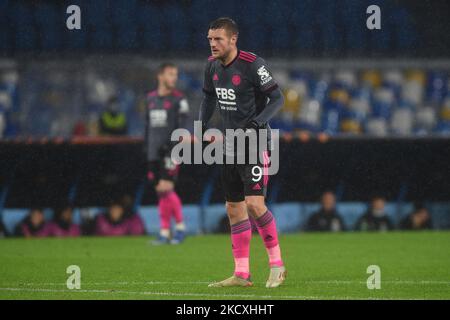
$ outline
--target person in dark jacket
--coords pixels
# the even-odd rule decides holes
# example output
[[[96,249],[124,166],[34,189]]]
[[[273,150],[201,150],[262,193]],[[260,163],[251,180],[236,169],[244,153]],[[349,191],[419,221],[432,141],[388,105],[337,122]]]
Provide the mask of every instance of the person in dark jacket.
[[[127,220],[125,216],[125,211],[120,201],[115,201],[114,199],[111,203],[106,213],[101,214],[96,217],[95,235],[100,236],[120,236],[128,234],[128,224]]]
[[[50,234],[49,224],[45,221],[44,211],[40,208],[32,208],[29,214],[20,224],[16,226],[14,234],[17,236],[20,236],[28,238],[35,237],[48,237]]]
[[[327,191],[322,194],[321,201],[322,206],[320,210],[311,215],[307,223],[307,231],[332,231],[336,232],[345,230],[345,226],[341,216],[340,216],[336,210],[336,199],[334,193],[330,191]]]
[[[74,224],[72,220],[73,216],[73,208],[69,205],[63,205],[55,209],[55,217],[53,221],[49,223],[49,229],[50,236],[59,237],[75,237],[80,235],[80,229],[78,225]]]
[[[126,220],[128,224],[128,234],[133,235],[141,235],[145,234],[145,230],[143,221],[139,215],[134,209],[134,199],[129,195],[124,195],[121,199],[121,203],[124,209],[124,215]]]
[[[415,210],[409,215],[403,219],[400,223],[400,229],[405,230],[427,230],[432,229],[432,225],[431,216],[429,212],[426,207],[419,205],[421,206],[416,206]]]
[[[385,209],[385,199],[380,196],[375,196],[372,200],[368,211],[359,218],[355,226],[355,230],[362,231],[385,231],[393,229],[393,225],[390,219],[386,214]]]

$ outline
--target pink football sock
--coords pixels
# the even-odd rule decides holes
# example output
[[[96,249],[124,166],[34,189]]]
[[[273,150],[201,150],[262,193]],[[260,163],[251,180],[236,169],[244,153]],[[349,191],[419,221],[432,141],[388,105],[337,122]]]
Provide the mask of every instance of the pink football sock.
[[[234,274],[239,277],[246,279],[248,279],[250,275],[249,264],[249,255],[251,235],[251,225],[248,219],[237,223],[231,226],[231,230],[232,250],[234,258],[235,264],[235,270]]]
[[[259,233],[263,240],[269,257],[269,263],[270,267],[279,266],[283,266],[283,262],[281,257],[281,253],[278,241],[278,237],[275,220],[269,209],[268,211],[261,216],[256,219],[257,228]]]
[[[170,200],[168,196],[170,194],[168,193],[158,193],[159,200],[158,207],[160,219],[160,228],[163,229],[170,229],[170,221],[172,209],[172,205]]]

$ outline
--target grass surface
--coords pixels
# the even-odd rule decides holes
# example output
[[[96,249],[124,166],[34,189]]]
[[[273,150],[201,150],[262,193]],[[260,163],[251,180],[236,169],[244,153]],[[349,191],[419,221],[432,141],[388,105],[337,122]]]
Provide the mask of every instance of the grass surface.
[[[294,234],[280,236],[282,251],[288,273],[287,280],[282,287],[268,290],[264,286],[268,271],[267,257],[261,240],[255,234],[251,246],[251,269],[254,286],[247,288],[208,288],[207,283],[216,280],[221,280],[231,275],[233,268],[229,236],[215,235],[189,237],[183,245],[154,247],[148,244],[149,237],[122,238],[33,239],[0,239],[0,299],[240,299],[450,299],[450,232],[428,232],[406,233],[390,233]],[[69,290],[66,286],[66,268],[70,265],[78,265],[81,269],[81,290]],[[381,290],[368,290],[366,283],[369,274],[365,272],[369,265],[378,265],[381,269]]]

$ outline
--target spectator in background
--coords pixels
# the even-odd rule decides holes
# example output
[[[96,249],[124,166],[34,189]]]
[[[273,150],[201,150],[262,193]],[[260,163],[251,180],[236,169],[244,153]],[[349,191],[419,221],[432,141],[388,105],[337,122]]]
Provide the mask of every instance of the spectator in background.
[[[120,106],[117,97],[112,97],[108,102],[106,109],[100,114],[99,125],[101,135],[126,135],[128,130],[127,119],[126,114],[120,110]]]
[[[137,235],[141,235],[145,233],[144,225],[140,217],[136,213],[132,212],[132,206],[126,203],[124,207],[123,198],[122,201],[112,200],[107,212],[103,214],[98,215],[95,222],[95,235],[100,236],[114,236]]]
[[[359,218],[355,226],[355,230],[362,231],[384,231],[393,229],[393,225],[391,221],[385,212],[385,199],[380,196],[375,196],[372,200],[368,211],[363,215]]]
[[[345,230],[345,226],[343,221],[341,217],[337,212],[335,207],[336,205],[336,200],[335,195],[332,191],[324,192],[321,198],[321,204],[322,206],[320,210],[313,214],[312,214],[307,223],[307,231],[341,231]]]
[[[405,230],[427,230],[432,229],[431,215],[427,209],[423,206],[419,204],[412,213],[403,219],[400,223],[400,229]]]
[[[134,202],[133,198],[129,195],[124,195],[121,200],[121,202],[125,212],[125,218],[128,224],[128,233],[131,235],[141,235],[145,234],[145,231],[144,224],[141,218],[134,210]]]
[[[49,229],[50,236],[59,237],[75,237],[80,235],[80,229],[78,225],[74,224],[72,219],[73,217],[73,208],[69,205],[64,205],[55,209],[55,216],[53,221],[49,223]]]
[[[118,236],[127,235],[129,231],[129,225],[125,217],[125,210],[120,201],[112,201],[106,213],[98,215],[96,218],[95,231],[95,235],[100,236]]]
[[[15,229],[15,236],[23,236],[27,238],[34,237],[46,237],[50,235],[50,231],[48,223],[46,223],[43,211],[40,207],[31,209],[29,214]]]

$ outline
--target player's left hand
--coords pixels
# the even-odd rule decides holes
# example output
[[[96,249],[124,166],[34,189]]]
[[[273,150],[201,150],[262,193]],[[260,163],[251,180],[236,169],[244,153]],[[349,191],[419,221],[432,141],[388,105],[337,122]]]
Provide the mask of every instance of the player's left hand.
[[[247,122],[245,129],[252,129],[257,130],[261,128],[261,126],[254,120],[250,120],[252,121]]]

